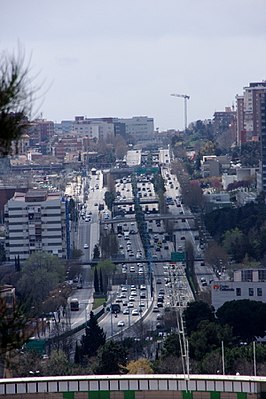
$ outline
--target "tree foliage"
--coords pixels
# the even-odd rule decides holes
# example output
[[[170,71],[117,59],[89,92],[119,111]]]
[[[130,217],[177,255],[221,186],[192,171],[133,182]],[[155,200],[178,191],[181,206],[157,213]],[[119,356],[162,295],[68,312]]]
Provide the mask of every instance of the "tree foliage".
[[[108,209],[111,211],[112,211],[113,203],[115,199],[115,192],[106,191],[104,195],[104,199]]]
[[[58,375],[65,376],[70,374],[70,366],[69,361],[64,351],[60,350],[53,350],[51,354],[49,360],[43,370],[44,375],[51,376]]]
[[[227,325],[221,325],[215,322],[211,322],[207,320],[204,320],[199,323],[196,330],[194,330],[190,337],[189,342],[190,353],[191,357],[197,360],[203,359],[206,354],[213,351],[221,346],[221,340],[227,345],[232,339],[232,332],[231,328]]]
[[[21,53],[17,56],[8,54],[6,51],[1,54],[0,75],[0,157],[8,155],[11,151],[13,141],[18,141],[25,131],[25,129],[28,125],[28,119],[31,115],[33,100],[33,90],[29,76],[29,70],[28,66],[25,66],[25,60],[23,54]]]
[[[12,314],[9,313],[4,300],[0,297],[0,357],[6,354],[6,352],[10,351],[13,349],[21,347],[24,342],[25,338],[23,331],[26,332],[25,329],[27,321],[23,307],[21,304],[15,304],[12,310]]]
[[[106,340],[106,336],[103,330],[98,324],[97,320],[93,312],[90,312],[90,318],[88,322],[87,321],[87,326],[85,330],[85,335],[82,336],[81,341],[81,355],[90,357],[95,356],[99,348],[104,345]]]
[[[225,208],[213,211],[206,216],[204,220],[206,227],[211,235],[228,250],[232,257],[238,261],[242,261],[246,254],[251,258],[257,260],[261,260],[266,252],[266,246],[265,242],[266,232],[266,207],[265,203],[259,204],[250,203],[242,207],[236,208]]]
[[[98,245],[96,243],[93,250],[93,258],[95,259],[99,259],[100,257],[100,250]]]
[[[154,372],[151,363],[148,359],[142,358],[139,359],[130,361],[127,365],[126,368],[128,372],[128,374],[153,374]]]
[[[257,336],[263,337],[265,335],[266,327],[266,304],[261,302],[246,299],[242,300],[225,302],[217,311],[216,314],[219,322],[223,325],[227,324],[233,328],[233,332],[234,336],[241,340],[247,341],[249,342]]]
[[[232,255],[237,262],[241,262],[242,260],[245,256],[247,252],[248,246],[248,241],[246,237],[242,231],[238,228],[234,228],[236,229],[230,230],[225,232],[224,237],[222,242],[225,249],[229,255]]]
[[[96,266],[94,269],[94,287],[95,293],[99,293],[100,289],[99,286],[99,280],[97,268]]]
[[[63,262],[56,256],[42,252],[36,252],[30,256],[22,267],[21,274],[17,287],[19,293],[30,307],[34,306],[36,311],[40,308],[43,301],[47,298],[50,291],[55,288],[57,284],[63,280],[65,272],[65,268]]]
[[[166,338],[163,345],[162,352],[162,357],[165,358],[169,356],[175,356],[179,357],[180,355],[180,347],[179,336],[177,333],[173,333],[166,337]]]
[[[214,321],[214,309],[211,307],[206,303],[202,301],[196,301],[194,302],[190,302],[184,312],[184,316],[187,334],[190,335],[195,331],[197,330],[198,326],[203,320],[211,322]]]
[[[127,355],[127,351],[123,344],[119,342],[115,341],[109,341],[101,348],[97,357],[97,363],[94,369],[95,374],[120,374],[125,367],[126,363]]]

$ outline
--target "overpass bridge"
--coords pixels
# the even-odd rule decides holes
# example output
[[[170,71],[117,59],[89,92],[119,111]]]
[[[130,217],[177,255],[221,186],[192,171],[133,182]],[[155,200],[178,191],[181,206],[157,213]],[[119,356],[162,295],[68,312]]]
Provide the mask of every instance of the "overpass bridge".
[[[133,198],[132,198],[133,199],[129,199],[115,200],[113,203],[114,206],[133,205],[135,204],[135,202]],[[141,197],[140,199],[139,197],[139,203],[142,204],[158,204],[159,202],[159,200],[158,199],[154,197],[150,198],[145,198]]]
[[[38,377],[6,379],[0,379],[0,398],[21,399],[45,398],[58,399],[173,399],[264,399],[266,395],[266,377],[231,375],[163,374],[131,375],[89,375]]]
[[[181,214],[177,215],[169,214],[159,214],[156,213],[152,214],[146,214],[145,217],[145,221],[154,220],[168,220],[166,219],[175,220],[180,220],[184,219],[189,220],[194,220],[195,216],[191,214]],[[100,221],[101,224],[116,224],[128,222],[136,222],[136,220],[134,216],[129,216],[131,217],[117,217],[110,219],[105,219]]]

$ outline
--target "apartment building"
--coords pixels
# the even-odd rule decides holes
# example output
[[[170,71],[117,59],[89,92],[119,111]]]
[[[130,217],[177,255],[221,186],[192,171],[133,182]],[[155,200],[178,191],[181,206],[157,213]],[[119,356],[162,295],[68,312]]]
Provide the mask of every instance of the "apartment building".
[[[143,141],[153,139],[154,137],[154,122],[153,118],[150,118],[146,116],[138,116],[140,117],[124,118],[118,118],[114,120],[117,122],[126,124],[125,125],[126,138],[127,137],[131,137],[132,139],[139,140]]]
[[[71,135],[67,135],[60,138],[58,140],[54,145],[52,149],[53,153],[53,155],[57,158],[61,160],[64,160],[67,155],[68,154],[73,153],[77,153],[77,154],[83,150],[83,144],[82,140],[76,137],[77,136],[73,134]]]
[[[236,140],[236,120],[237,114],[235,110],[230,107],[225,107],[225,111],[216,111],[214,114],[213,121],[213,125],[214,131],[216,136],[218,136],[226,130],[230,131],[232,137],[232,141],[235,142]]]
[[[257,191],[258,193],[262,192],[266,192],[266,93],[264,93],[260,95],[260,125],[261,129],[260,134],[260,154],[259,171],[257,175]]]
[[[266,93],[266,80],[261,82],[254,82],[250,83],[248,87],[244,87],[244,92],[242,96],[236,96],[237,106],[237,142],[240,146],[243,142],[250,141],[259,141],[260,134],[261,130],[261,95]]]
[[[207,156],[203,156],[203,158],[201,162],[201,173],[203,178],[218,176],[220,176],[220,164],[217,158],[217,156],[213,155],[209,155]]]
[[[82,116],[76,116],[75,119],[74,125],[73,125],[75,133],[79,136],[82,137],[86,136],[90,138],[90,139],[105,140],[109,137],[114,137],[114,126],[112,118],[86,118]]]
[[[67,258],[68,227],[68,223],[66,209],[66,204],[60,193],[51,193],[44,190],[29,190],[27,193],[15,192],[14,196],[9,200],[5,206],[4,216],[6,229],[6,236],[5,245],[7,260],[13,260],[19,256],[22,261],[26,259],[33,253],[37,251],[45,251],[63,258]]]

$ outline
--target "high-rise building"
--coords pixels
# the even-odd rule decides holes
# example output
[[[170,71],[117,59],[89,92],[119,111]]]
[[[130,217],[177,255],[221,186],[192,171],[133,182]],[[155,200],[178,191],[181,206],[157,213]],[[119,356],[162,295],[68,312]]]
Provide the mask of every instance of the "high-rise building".
[[[254,82],[249,84],[249,86],[244,88],[243,96],[236,96],[237,104],[237,140],[239,146],[244,142],[249,141],[259,141],[260,133],[261,129],[260,120],[260,95],[266,93],[266,81],[261,82]]]
[[[237,133],[236,135],[237,145],[241,145],[241,143],[246,142],[244,126],[244,96],[237,95],[236,97],[237,107],[237,112],[236,116],[237,120]]]
[[[260,154],[259,171],[257,174],[257,189],[258,193],[263,192],[261,191],[266,192],[266,93],[261,93],[260,96],[259,118],[260,130]]]
[[[15,192],[14,196],[9,200],[5,206],[5,213],[4,213],[6,229],[6,238],[5,245],[7,260],[14,260],[19,256],[20,260],[25,260],[33,253],[37,251],[45,251],[63,258],[67,258],[67,246],[68,228],[66,208],[66,204],[60,193],[51,193],[44,190],[30,190],[26,193]]]

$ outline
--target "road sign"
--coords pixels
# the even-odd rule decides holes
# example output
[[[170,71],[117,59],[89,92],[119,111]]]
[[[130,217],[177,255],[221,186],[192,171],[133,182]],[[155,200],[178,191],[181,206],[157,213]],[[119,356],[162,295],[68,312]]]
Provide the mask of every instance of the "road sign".
[[[185,252],[171,252],[171,262],[184,262],[185,260]]]
[[[44,339],[30,339],[25,345],[28,350],[32,350],[36,351],[36,352],[41,354],[45,353],[45,349],[46,343]]]

